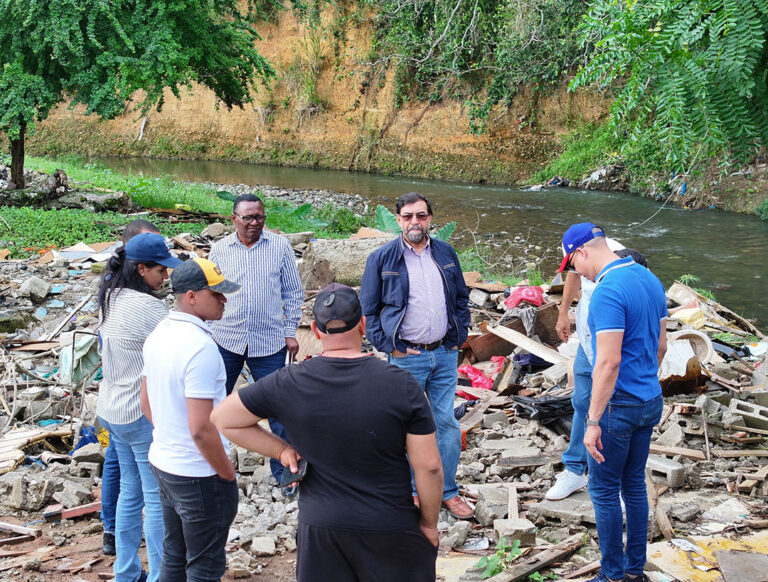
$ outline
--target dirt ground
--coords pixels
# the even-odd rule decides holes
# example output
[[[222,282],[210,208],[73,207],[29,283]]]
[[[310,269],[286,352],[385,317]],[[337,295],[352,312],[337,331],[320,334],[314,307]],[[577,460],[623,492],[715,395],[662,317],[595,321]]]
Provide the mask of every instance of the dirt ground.
[[[0,580],[24,582],[92,582],[111,579],[114,556],[106,556],[101,553],[102,535],[101,523],[98,519],[85,517],[77,520],[65,520],[60,523],[42,523],[42,536],[33,541],[11,545],[0,545]],[[273,582],[295,582],[295,564],[296,554],[294,552],[256,559],[261,566],[261,574],[238,579],[257,579]],[[20,525],[20,520],[14,516],[1,516],[0,521]],[[146,569],[146,549],[142,546],[139,554]],[[228,570],[222,581],[229,582],[235,579]],[[228,545],[228,553],[235,551],[237,547],[236,541]],[[9,532],[1,532],[0,536],[4,539],[17,535]],[[29,528],[39,524],[30,523]]]

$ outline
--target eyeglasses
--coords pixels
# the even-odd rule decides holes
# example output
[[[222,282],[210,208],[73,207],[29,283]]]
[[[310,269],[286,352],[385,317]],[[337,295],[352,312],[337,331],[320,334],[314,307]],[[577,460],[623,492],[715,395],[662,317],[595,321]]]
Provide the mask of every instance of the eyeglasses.
[[[266,215],[240,215],[236,213],[233,213],[234,215],[239,217],[243,222],[248,223],[254,222],[254,221],[258,222],[262,222],[266,220]]]
[[[411,213],[406,213],[400,214],[401,218],[406,221],[410,221],[415,215],[418,221],[424,221],[428,218],[429,214],[425,212],[420,212],[415,214]]]

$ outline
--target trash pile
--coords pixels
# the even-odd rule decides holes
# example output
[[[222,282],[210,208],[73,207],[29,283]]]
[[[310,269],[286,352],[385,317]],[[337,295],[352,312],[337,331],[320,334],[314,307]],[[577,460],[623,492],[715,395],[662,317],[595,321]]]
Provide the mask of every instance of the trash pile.
[[[475,508],[475,520],[458,522],[443,510],[440,521],[442,562],[470,557],[461,580],[478,580],[483,570],[471,567],[480,557],[493,553],[500,538],[520,544],[521,551],[499,580],[521,580],[549,566],[559,579],[575,579],[598,570],[594,511],[585,490],[558,501],[545,500],[544,493],[552,486],[570,435],[572,379],[571,363],[579,341],[560,342],[555,329],[563,282],[533,287],[524,282],[514,288],[481,279],[480,273],[468,272],[464,276],[471,293],[472,331],[460,354],[456,409],[465,442],[457,475],[464,496]],[[698,573],[719,568],[726,582],[730,553],[720,562],[699,539],[746,540],[768,524],[768,449],[763,448],[768,429],[768,340],[751,323],[677,281],[669,288],[668,351],[659,374],[665,398],[664,414],[654,436],[647,468],[653,539],[667,539],[649,549],[649,565],[664,575],[659,580],[695,580],[681,570],[675,552],[685,553]],[[82,533],[99,533],[99,485],[105,445],[95,414],[100,376],[95,291],[102,266],[117,242],[54,250],[34,259],[0,262],[0,360],[0,498],[5,514],[22,523],[42,519],[55,523],[82,517]],[[294,552],[298,508],[295,500],[284,500],[263,457],[233,446],[232,457],[239,475],[241,500],[228,554],[230,575],[243,578],[264,571],[264,557]],[[311,232],[286,235],[293,245],[307,297],[299,330],[300,360],[321,350],[308,326],[315,292],[334,280],[358,286],[368,254],[393,236],[370,229],[345,240],[316,240]],[[24,525],[1,521],[0,544],[22,544],[46,534],[54,547],[70,547],[78,538],[58,533],[57,526]],[[167,240],[179,257],[206,255],[212,243],[233,230],[228,224],[212,223],[200,236],[180,235]],[[47,558],[31,552],[0,555],[0,572],[22,571],[32,561]],[[72,574],[94,566],[101,557],[63,565]]]

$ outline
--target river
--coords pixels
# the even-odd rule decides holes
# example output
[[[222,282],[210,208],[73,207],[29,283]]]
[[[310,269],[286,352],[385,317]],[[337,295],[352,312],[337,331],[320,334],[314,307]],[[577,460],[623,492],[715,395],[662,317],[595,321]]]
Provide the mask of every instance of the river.
[[[266,166],[216,161],[163,160],[136,158],[98,158],[101,164],[116,171],[149,175],[170,175],[182,180],[250,185],[267,184],[284,188],[321,189],[360,194],[373,205],[381,203],[393,210],[394,202],[401,193],[416,191],[431,198],[436,223],[457,221],[457,230],[453,240],[458,247],[472,243],[471,229],[477,237],[502,233],[510,237],[519,235],[549,251],[547,260],[541,267],[546,277],[554,274],[560,253],[557,249],[562,232],[573,222],[591,221],[604,227],[609,235],[646,254],[651,268],[667,287],[680,275],[691,274],[701,279],[694,285],[712,290],[719,302],[746,317],[755,319],[761,330],[768,324],[768,299],[762,295],[762,281],[768,281],[768,223],[756,217],[708,210],[688,211],[624,193],[587,191],[565,188],[532,192],[506,186],[457,183],[338,171]]]

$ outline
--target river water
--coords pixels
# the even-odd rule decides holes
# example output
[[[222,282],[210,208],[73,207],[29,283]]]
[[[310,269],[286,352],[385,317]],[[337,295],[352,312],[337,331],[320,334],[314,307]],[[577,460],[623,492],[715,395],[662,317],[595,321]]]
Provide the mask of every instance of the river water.
[[[134,158],[99,158],[100,163],[116,171],[156,176],[166,174],[182,180],[252,185],[265,184],[287,188],[321,189],[360,194],[373,205],[380,203],[393,210],[394,202],[401,193],[416,191],[431,198],[436,224],[457,221],[457,229],[452,242],[459,247],[471,244],[474,237],[502,233],[511,238],[519,235],[544,249],[536,254],[548,257],[542,268],[545,277],[553,276],[560,255],[558,248],[560,236],[572,222],[590,221],[603,226],[609,235],[646,254],[651,268],[667,287],[681,274],[693,274],[701,279],[696,285],[713,291],[719,302],[746,317],[755,319],[762,330],[768,325],[768,300],[762,292],[762,282],[768,282],[768,223],[755,217],[707,210],[688,211],[624,193],[586,191],[564,188],[533,192],[506,186],[457,183],[337,171],[265,166],[217,161],[161,160]]]

